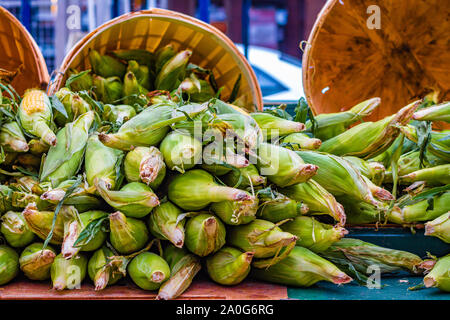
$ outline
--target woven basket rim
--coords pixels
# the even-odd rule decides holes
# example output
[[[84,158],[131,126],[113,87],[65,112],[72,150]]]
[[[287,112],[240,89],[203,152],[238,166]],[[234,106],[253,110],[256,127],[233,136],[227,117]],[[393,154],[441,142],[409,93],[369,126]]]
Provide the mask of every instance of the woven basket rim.
[[[26,40],[26,46],[31,50],[36,66],[38,72],[38,76],[40,83],[35,85],[38,87],[48,84],[50,79],[45,60],[40,49],[36,42],[32,36],[20,21],[10,12],[2,6],[0,6],[0,15],[2,19],[7,19],[18,29],[20,33],[24,35],[24,39]]]
[[[254,72],[246,58],[240,52],[231,40],[221,31],[215,27],[196,18],[174,11],[157,8],[144,10],[127,13],[106,22],[95,29],[79,40],[65,57],[57,71],[56,76],[52,84],[52,90],[55,91],[60,87],[65,73],[75,58],[92,40],[110,27],[117,24],[136,19],[147,18],[154,18],[164,20],[177,20],[187,25],[195,25],[205,30],[208,34],[213,36],[220,42],[226,44],[227,48],[241,68],[241,71],[246,73],[246,77],[250,80],[251,84],[253,101],[257,110],[263,110],[263,105],[262,92]]]

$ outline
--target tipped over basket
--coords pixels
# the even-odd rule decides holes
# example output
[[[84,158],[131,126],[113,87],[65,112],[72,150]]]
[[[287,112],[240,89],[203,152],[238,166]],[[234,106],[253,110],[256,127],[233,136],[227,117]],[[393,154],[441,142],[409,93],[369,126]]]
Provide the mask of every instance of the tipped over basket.
[[[440,101],[450,100],[450,2],[437,0],[329,0],[319,14],[305,48],[303,59],[303,83],[306,96],[316,114],[336,112],[346,110],[361,101],[374,97],[381,97],[381,105],[367,120],[380,119],[393,113],[409,103],[433,91],[438,91]]]
[[[239,75],[242,75],[239,92],[237,98],[242,101],[248,111],[262,110],[263,105],[261,91],[254,72],[245,58],[238,50],[231,40],[215,27],[189,16],[168,10],[158,9],[153,9],[125,14],[102,25],[87,35],[73,47],[62,63],[59,73],[51,87],[50,93],[54,93],[64,85],[69,68],[74,68],[80,70],[85,70],[90,68],[88,56],[89,49],[95,49],[102,54],[108,51],[120,49],[144,49],[154,52],[159,48],[170,43],[177,49],[189,49],[193,51],[191,61],[206,69],[211,69],[219,87],[223,87],[222,95],[225,99],[230,96],[234,85]]]
[[[22,24],[7,10],[0,6],[0,46],[2,49],[2,53],[0,56],[0,80],[4,83],[10,83],[21,96],[27,88],[45,88],[49,81],[49,76],[46,64],[41,52],[35,41]]]

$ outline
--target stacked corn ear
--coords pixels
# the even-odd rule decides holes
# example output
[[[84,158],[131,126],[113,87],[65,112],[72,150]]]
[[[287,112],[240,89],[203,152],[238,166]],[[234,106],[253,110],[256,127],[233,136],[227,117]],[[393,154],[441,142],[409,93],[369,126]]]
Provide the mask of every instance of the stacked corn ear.
[[[138,49],[105,52],[89,51],[90,70],[69,70],[65,86],[49,97],[42,90],[30,89],[21,98],[7,86],[0,86],[0,233],[6,244],[0,246],[0,285],[10,282],[22,271],[29,280],[49,280],[56,291],[80,287],[84,278],[89,278],[96,290],[103,290],[129,277],[140,289],[158,291],[157,299],[174,299],[187,290],[201,269],[216,283],[233,287],[249,277],[292,286],[308,287],[321,280],[341,285],[365,276],[368,264],[379,263],[384,273],[402,269],[417,273],[431,269],[435,262],[410,254],[346,238],[346,224],[379,223],[387,222],[405,225],[425,223],[426,234],[449,242],[449,133],[432,131],[430,121],[448,121],[448,102],[433,106],[431,100],[412,103],[391,116],[376,122],[360,122],[380,104],[379,97],[366,100],[343,112],[313,116],[306,103],[300,103],[295,116],[289,115],[283,107],[265,112],[248,113],[239,107],[240,78],[238,74],[231,94],[224,97],[211,71],[193,63],[191,50],[177,50],[170,43],[154,52]],[[446,288],[444,272],[446,261],[443,257],[424,281],[426,285]]]

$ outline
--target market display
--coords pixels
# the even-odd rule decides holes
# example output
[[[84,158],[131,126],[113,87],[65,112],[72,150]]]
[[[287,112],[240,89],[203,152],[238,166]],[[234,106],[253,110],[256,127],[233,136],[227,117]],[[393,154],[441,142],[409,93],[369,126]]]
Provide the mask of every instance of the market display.
[[[48,279],[55,290],[71,289],[86,281],[92,281],[96,290],[102,290],[127,277],[142,289],[158,292],[157,299],[174,299],[187,290],[200,270],[220,285],[237,285],[248,277],[291,286],[308,287],[319,281],[328,281],[340,285],[355,281],[363,283],[371,263],[381,265],[383,274],[401,270],[424,276],[424,285],[448,291],[449,257],[419,257],[411,253],[382,247],[347,237],[347,224],[382,224],[387,222],[412,227],[417,223],[425,223],[425,233],[450,244],[450,146],[449,131],[433,131],[435,121],[450,121],[450,103],[438,101],[432,94],[399,109],[397,113],[375,122],[365,122],[364,118],[383,103],[379,98],[369,99],[344,112],[314,116],[305,100],[301,99],[292,117],[282,106],[269,108],[263,112],[246,113],[236,97],[240,89],[239,76],[229,97],[223,97],[211,71],[192,63],[190,50],[177,50],[170,44],[152,53],[145,50],[118,50],[101,54],[94,49],[89,52],[90,70],[71,70],[64,87],[50,97],[42,90],[31,88],[20,97],[7,82],[1,83],[0,132],[0,212],[1,216],[0,285],[10,282],[21,272],[31,281]],[[78,277],[71,275],[76,268]]]

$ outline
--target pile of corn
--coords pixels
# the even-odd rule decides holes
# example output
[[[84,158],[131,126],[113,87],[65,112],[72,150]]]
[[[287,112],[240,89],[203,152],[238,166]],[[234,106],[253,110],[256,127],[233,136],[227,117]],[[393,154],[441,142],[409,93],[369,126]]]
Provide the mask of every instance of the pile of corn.
[[[293,286],[308,287],[321,280],[343,285],[355,279],[361,283],[370,273],[367,268],[376,263],[383,274],[405,269],[414,274],[425,274],[424,285],[450,291],[448,279],[450,256],[422,258],[410,253],[381,247],[355,239],[346,238],[345,224],[383,223],[388,222],[404,225],[425,224],[426,234],[450,243],[450,163],[450,141],[448,132],[436,132],[431,129],[432,121],[450,121],[450,103],[437,104],[429,97],[404,107],[395,114],[376,122],[360,122],[380,104],[380,98],[368,99],[345,112],[313,116],[304,100],[300,102],[293,118],[281,107],[249,114],[238,107],[239,77],[228,99],[223,98],[211,72],[189,62],[191,51],[177,52],[170,44],[153,54],[142,50],[120,50],[102,56],[93,49],[89,55],[92,70],[72,71],[64,87],[51,97],[36,89],[29,90],[20,98],[9,85],[1,85],[0,176],[1,245],[0,250],[0,285],[7,284],[21,272],[31,280],[51,280],[54,290],[75,288],[88,276],[99,291],[127,277],[143,290],[158,290],[158,299],[174,299],[185,291],[202,267],[213,281],[223,285],[236,285],[248,277]]]

